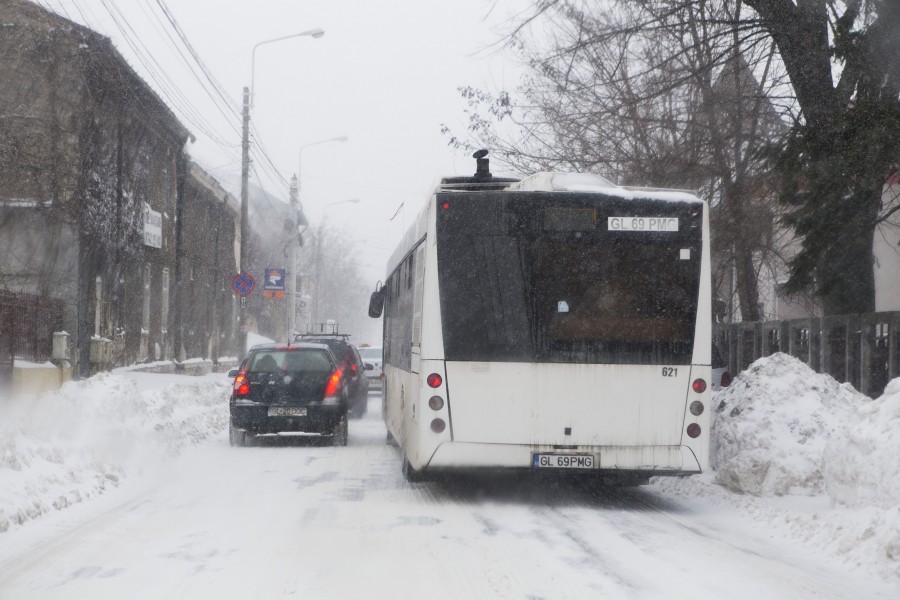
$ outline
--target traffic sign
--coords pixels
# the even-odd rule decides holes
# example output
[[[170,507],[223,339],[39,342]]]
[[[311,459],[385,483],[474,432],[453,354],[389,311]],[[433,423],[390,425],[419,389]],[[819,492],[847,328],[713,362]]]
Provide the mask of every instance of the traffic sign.
[[[285,290],[285,268],[267,268],[265,271],[264,290]]]
[[[255,286],[255,282],[252,276],[243,272],[236,275],[235,276],[232,281],[232,288],[235,293],[241,296],[247,296],[252,292]]]

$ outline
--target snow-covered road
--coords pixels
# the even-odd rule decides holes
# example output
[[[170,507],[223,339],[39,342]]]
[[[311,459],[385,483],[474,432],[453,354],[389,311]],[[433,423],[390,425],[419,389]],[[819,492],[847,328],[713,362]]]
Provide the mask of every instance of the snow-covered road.
[[[246,448],[230,448],[224,431],[93,499],[43,516],[0,535],[0,599],[311,598],[476,598],[795,599],[800,598],[897,599],[897,581],[847,570],[830,554],[760,527],[759,521],[713,496],[684,494],[666,483],[621,490],[604,490],[559,479],[459,477],[437,482],[410,485],[401,477],[396,449],[386,445],[380,397],[372,395],[366,419],[351,422],[350,446],[336,449],[316,437],[263,439]],[[142,388],[153,388],[153,376],[142,376]],[[811,512],[820,508],[818,498],[808,498]]]

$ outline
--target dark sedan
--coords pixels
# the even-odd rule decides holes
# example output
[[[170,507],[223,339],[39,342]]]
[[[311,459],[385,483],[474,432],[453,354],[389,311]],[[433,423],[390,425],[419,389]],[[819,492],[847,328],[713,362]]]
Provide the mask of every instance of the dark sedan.
[[[250,436],[288,432],[314,433],[332,436],[334,445],[346,446],[348,438],[348,394],[344,366],[337,363],[327,346],[319,344],[300,343],[291,346],[271,344],[252,347],[239,369],[230,372],[235,378],[230,403],[230,444],[244,446]]]

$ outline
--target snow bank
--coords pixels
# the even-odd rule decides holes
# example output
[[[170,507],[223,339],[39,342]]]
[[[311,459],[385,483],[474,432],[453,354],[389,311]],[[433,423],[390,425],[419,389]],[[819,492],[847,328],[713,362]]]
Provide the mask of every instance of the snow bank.
[[[802,362],[788,355],[779,353],[756,361],[736,378],[730,387],[716,396],[711,444],[711,466],[716,472],[716,481],[734,491],[753,494],[819,494],[825,490],[824,469],[825,449],[830,439],[855,420],[858,410],[872,401],[848,385],[839,383],[829,376],[816,373]]]
[[[201,377],[155,375],[172,384],[158,389],[142,389],[136,374],[101,374],[86,380],[66,383],[59,392],[10,400],[0,405],[0,532],[54,509],[60,509],[101,493],[124,478],[179,453],[186,447],[220,433],[226,428],[228,420],[227,402],[229,382],[223,375]]]
[[[825,374],[817,374],[799,360],[782,353],[758,360],[737,376],[729,389],[715,393],[710,457],[714,473],[682,480],[661,480],[656,483],[666,493],[682,494],[737,509],[762,524],[773,537],[791,537],[811,547],[843,558],[848,567],[865,569],[900,581],[900,378],[891,382],[882,397],[874,401]]]

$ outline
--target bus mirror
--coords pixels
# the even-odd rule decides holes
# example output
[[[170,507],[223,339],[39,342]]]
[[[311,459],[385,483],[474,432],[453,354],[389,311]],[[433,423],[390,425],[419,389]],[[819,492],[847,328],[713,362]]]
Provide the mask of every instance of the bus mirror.
[[[369,317],[374,318],[378,318],[382,315],[384,303],[384,287],[378,289],[371,294],[368,312]]]

